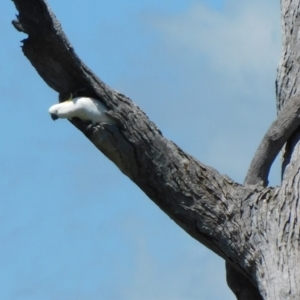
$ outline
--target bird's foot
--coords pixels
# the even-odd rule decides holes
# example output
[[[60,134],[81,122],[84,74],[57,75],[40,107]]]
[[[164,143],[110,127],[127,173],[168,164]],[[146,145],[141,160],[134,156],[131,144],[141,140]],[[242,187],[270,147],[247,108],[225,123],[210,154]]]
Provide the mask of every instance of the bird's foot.
[[[101,123],[90,123],[87,127],[87,131],[91,133],[92,135],[95,131],[99,130],[98,129],[101,125]]]
[[[93,134],[95,130],[95,124],[92,123],[87,126],[87,131],[91,134]]]

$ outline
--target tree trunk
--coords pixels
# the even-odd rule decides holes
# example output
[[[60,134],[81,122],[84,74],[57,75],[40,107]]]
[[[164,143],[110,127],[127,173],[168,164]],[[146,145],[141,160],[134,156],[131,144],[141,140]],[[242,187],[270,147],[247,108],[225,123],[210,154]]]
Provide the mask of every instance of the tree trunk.
[[[120,170],[134,182],[168,215],[190,235],[223,258],[226,262],[228,284],[238,299],[300,299],[300,278],[299,223],[297,217],[299,213],[300,146],[298,142],[300,134],[298,127],[300,123],[300,97],[297,89],[299,78],[299,20],[300,9],[299,0],[282,0],[283,51],[277,77],[277,93],[278,115],[263,139],[251,163],[244,185],[237,184],[226,176],[221,175],[214,169],[201,163],[164,137],[154,123],[127,97],[113,90],[105,84],[79,59],[63,32],[59,23],[44,0],[13,0],[19,12],[18,19],[12,22],[16,29],[29,35],[23,42],[22,50],[45,82],[62,96],[70,93],[92,97],[102,101],[109,109],[108,114],[116,120],[117,125],[101,124],[92,127],[78,119],[69,120],[102,152],[118,166]],[[275,158],[285,143],[282,186],[274,188],[267,187],[269,170]]]

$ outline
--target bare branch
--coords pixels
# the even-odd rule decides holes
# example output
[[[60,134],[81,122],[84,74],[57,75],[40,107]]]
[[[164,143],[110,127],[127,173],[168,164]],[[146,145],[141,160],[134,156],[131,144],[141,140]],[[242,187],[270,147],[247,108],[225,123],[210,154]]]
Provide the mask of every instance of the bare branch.
[[[299,9],[299,0],[280,0],[281,4],[282,44],[282,53],[277,73],[276,84],[276,92],[277,108],[279,112],[290,97],[298,92],[300,83],[300,47],[299,30],[300,26]],[[300,131],[299,127],[287,141],[283,151],[282,170],[283,177],[289,177],[290,175],[285,173],[289,168],[286,167],[293,161],[292,157],[292,153],[299,148],[299,137]]]
[[[228,285],[236,296],[237,300],[261,300],[263,299],[260,294],[258,290],[248,278],[244,276],[239,272],[228,262],[226,262],[226,277]]]
[[[285,152],[283,158],[283,175],[286,167],[290,162],[291,154],[294,148],[293,145],[298,142],[299,129],[299,98],[300,96],[298,90],[300,79],[299,73],[300,67],[299,50],[300,46],[299,31],[300,24],[299,13],[299,0],[281,0],[282,38],[283,43],[281,59],[278,69],[276,83],[276,89],[278,118],[271,126],[262,141],[252,161],[246,178],[245,183],[251,185],[260,184],[264,186],[268,185],[268,175],[272,164],[277,155],[286,142]]]
[[[298,93],[294,95],[289,99],[281,110],[276,120],[272,124],[265,135],[258,148],[252,161],[250,166],[245,180],[245,184],[252,185],[257,185],[268,186],[268,177],[271,166],[279,152],[282,148],[287,140],[300,125],[300,96]]]

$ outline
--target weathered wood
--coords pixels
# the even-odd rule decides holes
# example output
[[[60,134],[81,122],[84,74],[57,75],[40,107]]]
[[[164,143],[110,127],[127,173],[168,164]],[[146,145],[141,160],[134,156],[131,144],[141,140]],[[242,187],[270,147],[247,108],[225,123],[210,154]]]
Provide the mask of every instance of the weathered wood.
[[[270,169],[276,157],[286,142],[300,125],[300,94],[298,93],[290,98],[279,113],[277,119],[272,124],[268,130],[258,148],[252,161],[245,180],[245,184],[250,185],[258,185],[267,186]]]
[[[235,295],[237,299],[246,300],[261,300],[263,299],[260,294],[259,291],[248,278],[235,269],[229,262],[226,262],[226,275],[227,283],[230,288]]]
[[[13,22],[16,29],[29,35],[23,42],[22,50],[45,82],[62,96],[71,93],[94,97],[106,104],[110,114],[116,121],[118,125],[100,124],[89,129],[88,124],[75,120],[70,121],[101,151],[127,176],[138,186],[169,216],[190,235],[226,260],[228,272],[228,283],[239,300],[254,299],[300,299],[299,272],[297,266],[300,260],[299,251],[299,223],[297,217],[299,213],[299,172],[300,168],[299,151],[296,139],[287,166],[282,186],[274,189],[266,186],[269,169],[282,144],[292,135],[298,125],[299,106],[296,87],[299,79],[298,56],[299,2],[282,0],[284,39],[283,56],[277,79],[279,106],[284,108],[266,135],[249,170],[245,185],[241,185],[222,175],[212,168],[201,163],[183,151],[176,145],[165,138],[156,126],[130,99],[107,86],[79,59],[63,32],[59,23],[44,0],[13,0],[19,12],[18,19]],[[290,81],[295,83],[288,88]],[[286,99],[291,99],[285,104]]]
[[[299,77],[300,65],[300,48],[299,31],[300,27],[299,8],[299,0],[281,0],[281,12],[282,34],[282,52],[277,74],[276,85],[277,107],[278,113],[293,96],[299,92],[300,76]],[[285,176],[285,172],[286,168],[290,163],[291,156],[295,145],[298,144],[298,137],[299,131],[298,129],[288,141],[284,150],[282,164],[282,176]]]

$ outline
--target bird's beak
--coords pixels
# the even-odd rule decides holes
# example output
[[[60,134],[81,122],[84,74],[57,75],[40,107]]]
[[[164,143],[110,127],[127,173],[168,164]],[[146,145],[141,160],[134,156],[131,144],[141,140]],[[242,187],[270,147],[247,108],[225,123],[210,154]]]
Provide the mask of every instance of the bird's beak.
[[[59,118],[56,114],[50,114],[53,121],[54,119],[54,121],[57,120]]]

